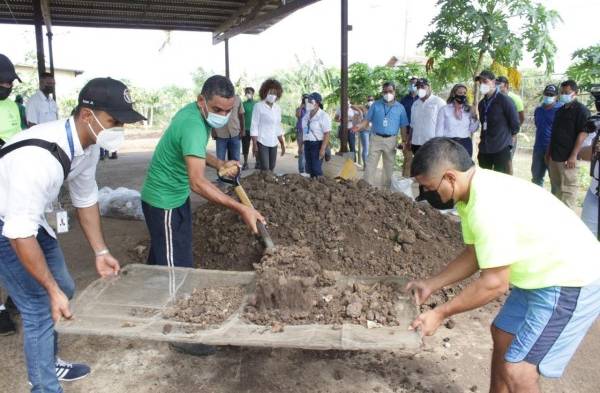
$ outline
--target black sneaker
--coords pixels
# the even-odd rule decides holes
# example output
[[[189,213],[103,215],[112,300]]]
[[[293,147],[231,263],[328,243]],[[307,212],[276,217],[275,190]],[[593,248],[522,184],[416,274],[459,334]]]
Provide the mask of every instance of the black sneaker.
[[[84,364],[70,363],[64,361],[57,357],[55,365],[56,375],[59,381],[67,381],[65,382],[75,381],[83,378],[90,374],[91,370],[90,367]]]
[[[19,310],[18,309],[12,300],[12,298],[11,297],[7,297],[5,304],[6,310],[10,313],[16,315],[20,314]]]
[[[169,345],[170,349],[180,353],[198,357],[214,355],[217,351],[217,347],[203,344],[181,343],[171,343]]]
[[[117,152],[113,152],[109,157],[109,159],[117,159],[118,157],[118,156]]]
[[[16,333],[16,329],[15,325],[10,316],[9,312],[7,310],[3,310],[1,311],[0,312],[0,336],[5,336],[12,335]]]
[[[247,170],[248,168],[248,164],[249,163],[245,162],[242,167],[242,170]]]

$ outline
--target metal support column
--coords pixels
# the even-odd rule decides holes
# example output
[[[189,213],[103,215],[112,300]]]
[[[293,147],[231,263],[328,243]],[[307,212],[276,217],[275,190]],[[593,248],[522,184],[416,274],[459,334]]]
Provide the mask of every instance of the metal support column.
[[[225,76],[228,78],[230,78],[230,74],[229,57],[229,46],[228,39],[226,39],[224,40],[225,48]]]
[[[348,131],[347,127],[348,123],[348,29],[348,0],[341,0],[341,81],[340,126],[340,152],[343,153],[348,152]]]
[[[41,0],[33,0],[34,12],[35,35],[36,39],[37,60],[38,70],[38,78],[46,71],[45,66],[45,62],[44,47],[42,27],[43,23],[43,19],[41,5]]]
[[[49,30],[46,35],[47,35],[48,46],[49,56],[49,63],[50,69],[49,71],[52,75],[54,78],[54,72],[53,49],[52,43],[53,33]],[[55,88],[54,88],[51,94],[52,94],[53,99],[56,100],[56,92]]]

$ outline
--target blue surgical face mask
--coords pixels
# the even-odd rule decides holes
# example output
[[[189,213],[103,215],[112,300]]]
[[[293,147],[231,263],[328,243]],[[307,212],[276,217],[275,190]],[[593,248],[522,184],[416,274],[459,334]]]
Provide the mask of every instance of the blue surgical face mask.
[[[543,100],[543,104],[546,105],[550,105],[554,103],[555,103],[555,97],[553,96],[544,96]]]
[[[414,93],[417,89],[415,84],[410,84],[409,87],[409,91],[410,93]]]
[[[226,115],[220,115],[209,111],[207,106],[205,102],[207,114],[206,120],[209,125],[214,128],[219,128],[224,127],[227,123],[229,119],[230,113]]]
[[[571,94],[561,94],[560,99],[561,102],[565,104],[566,104],[570,103],[573,99],[573,98]]]

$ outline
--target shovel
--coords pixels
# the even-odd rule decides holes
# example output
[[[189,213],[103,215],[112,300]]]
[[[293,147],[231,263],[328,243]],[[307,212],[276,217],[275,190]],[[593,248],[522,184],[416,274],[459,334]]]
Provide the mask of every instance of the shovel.
[[[233,185],[234,191],[238,197],[241,203],[248,207],[254,208],[249,198],[240,183],[241,172],[238,168],[237,174],[233,177],[230,177],[227,173],[227,169],[218,171],[218,176],[219,180],[229,184]],[[274,243],[265,226],[262,222],[258,221],[257,223],[257,227],[261,237],[264,243],[266,250],[272,250],[275,248]]]

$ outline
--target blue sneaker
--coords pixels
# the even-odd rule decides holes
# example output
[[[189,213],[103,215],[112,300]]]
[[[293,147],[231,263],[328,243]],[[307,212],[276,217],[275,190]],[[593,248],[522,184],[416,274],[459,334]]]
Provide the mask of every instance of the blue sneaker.
[[[90,374],[91,370],[90,367],[84,364],[70,363],[64,361],[57,357],[55,365],[57,377],[59,381],[75,381],[83,378]]]

